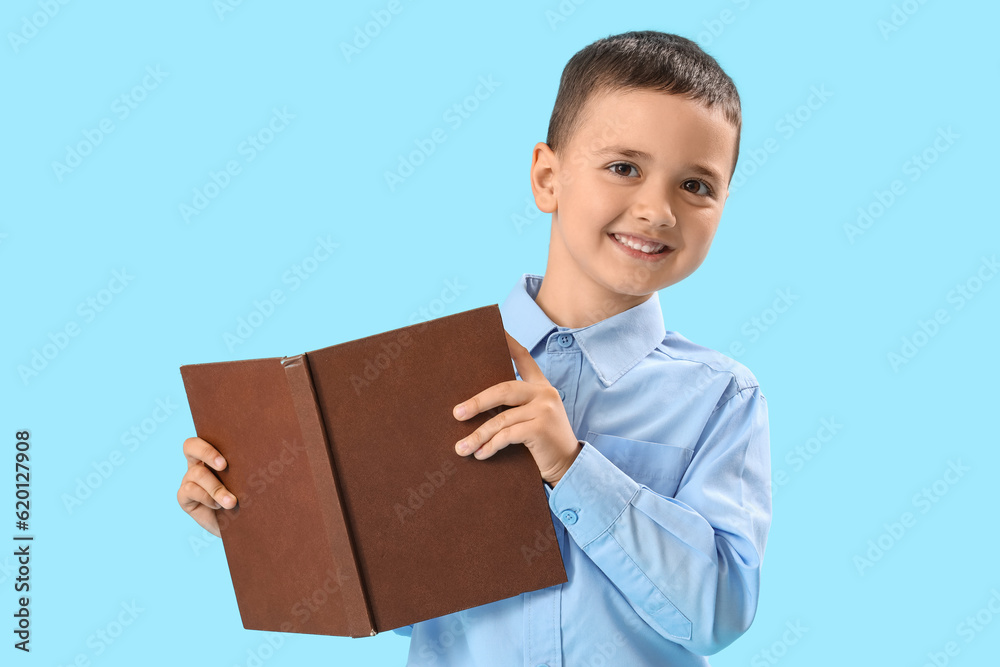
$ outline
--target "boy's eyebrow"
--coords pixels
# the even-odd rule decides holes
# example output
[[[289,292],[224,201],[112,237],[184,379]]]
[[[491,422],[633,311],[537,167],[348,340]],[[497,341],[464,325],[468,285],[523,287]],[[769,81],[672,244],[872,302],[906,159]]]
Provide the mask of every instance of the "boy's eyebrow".
[[[608,146],[595,151],[594,152],[595,155],[619,155],[624,157],[641,159],[652,160],[652,156],[646,152],[621,146]]]
[[[646,152],[621,146],[609,146],[594,151],[594,155],[617,155],[628,158],[639,159],[650,161],[654,158]],[[722,177],[716,170],[701,164],[694,164],[686,166],[695,172],[713,179],[718,182],[722,182]]]

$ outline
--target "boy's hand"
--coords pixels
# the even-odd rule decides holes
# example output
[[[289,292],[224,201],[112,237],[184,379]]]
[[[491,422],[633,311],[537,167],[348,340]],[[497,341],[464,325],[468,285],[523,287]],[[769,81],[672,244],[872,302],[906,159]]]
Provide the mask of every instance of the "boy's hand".
[[[221,482],[211,469],[222,470],[228,464],[218,451],[206,441],[196,436],[184,440],[183,450],[188,463],[188,469],[182,480],[177,496],[178,501],[182,509],[193,517],[197,523],[216,536],[221,537],[218,521],[214,510],[224,507],[230,509],[236,506],[236,498]]]
[[[522,379],[498,383],[456,406],[453,414],[460,421],[499,406],[512,406],[493,417],[456,445],[456,451],[463,456],[475,452],[476,459],[485,459],[511,443],[523,443],[532,455],[544,480],[554,487],[575,460],[581,446],[573,430],[558,391],[550,384],[528,351],[505,332],[511,356]],[[468,443],[468,449],[462,449],[463,443]]]

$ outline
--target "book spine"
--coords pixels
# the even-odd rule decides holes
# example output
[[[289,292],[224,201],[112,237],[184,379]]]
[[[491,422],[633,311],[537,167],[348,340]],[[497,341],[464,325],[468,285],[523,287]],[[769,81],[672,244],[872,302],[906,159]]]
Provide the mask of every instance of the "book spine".
[[[330,540],[334,558],[342,572],[341,588],[350,637],[363,637],[376,635],[373,615],[361,574],[354,539],[340,489],[340,484],[325,425],[319,409],[306,354],[283,358],[282,362],[305,443],[316,489],[323,507],[324,528]]]

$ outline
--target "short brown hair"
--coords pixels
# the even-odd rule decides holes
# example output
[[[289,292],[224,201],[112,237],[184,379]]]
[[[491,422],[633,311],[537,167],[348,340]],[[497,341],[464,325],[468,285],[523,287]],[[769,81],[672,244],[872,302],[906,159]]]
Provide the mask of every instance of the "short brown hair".
[[[713,57],[707,54],[693,41],[675,34],[652,31],[631,31],[597,40],[576,53],[564,68],[549,124],[546,142],[555,153],[560,150],[581,122],[581,113],[587,101],[598,93],[642,89],[681,95],[700,102],[710,109],[719,104],[725,117],[737,130],[732,177],[738,157],[742,119],[740,99],[735,85]]]

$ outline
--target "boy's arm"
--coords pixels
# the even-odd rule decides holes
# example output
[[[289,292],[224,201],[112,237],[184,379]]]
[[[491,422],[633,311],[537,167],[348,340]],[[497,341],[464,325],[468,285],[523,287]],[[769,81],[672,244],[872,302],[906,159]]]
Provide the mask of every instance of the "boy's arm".
[[[766,400],[757,385],[735,392],[713,411],[695,448],[694,455],[673,499],[665,497],[636,482],[586,441],[573,464],[552,490],[548,502],[571,536],[623,594],[639,616],[659,634],[697,654],[708,655],[725,648],[748,629],[756,613],[762,560],[771,518],[769,435]],[[654,451],[648,465],[656,465]]]

